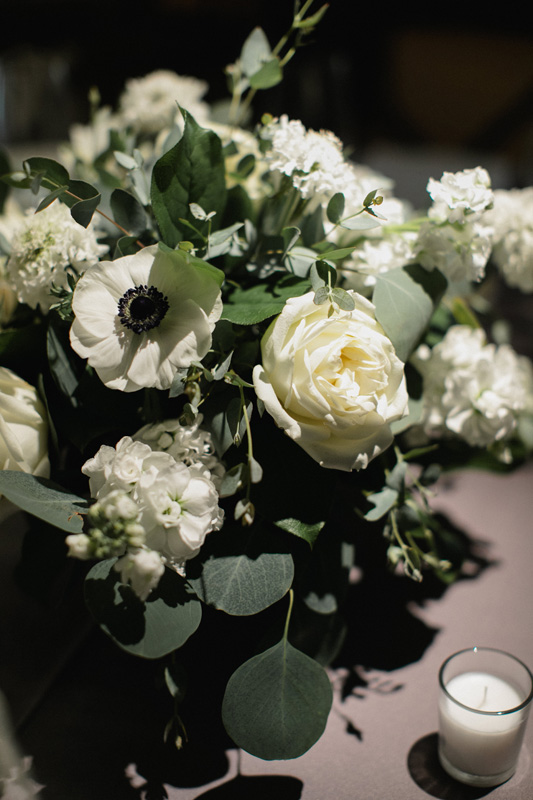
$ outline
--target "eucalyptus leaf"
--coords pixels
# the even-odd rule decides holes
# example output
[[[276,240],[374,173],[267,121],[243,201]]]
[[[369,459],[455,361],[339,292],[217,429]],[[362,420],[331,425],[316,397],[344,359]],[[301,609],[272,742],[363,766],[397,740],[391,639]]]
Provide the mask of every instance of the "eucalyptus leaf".
[[[345,206],[345,198],[343,193],[339,192],[332,196],[328,203],[327,210],[327,214],[328,220],[335,225],[341,221]]]
[[[83,516],[88,508],[87,501],[80,497],[69,492],[57,484],[47,479],[34,476],[23,472],[4,470],[0,470],[0,493],[17,506],[27,512],[62,530],[72,533],[81,532],[83,527]]]
[[[117,223],[131,235],[135,234],[139,235],[147,228],[147,216],[145,210],[139,202],[131,193],[117,187],[112,193],[110,199],[110,204],[114,219]]]
[[[381,224],[378,218],[366,211],[364,211],[359,214],[346,218],[342,219],[339,223],[342,228],[355,231],[360,230],[369,230],[380,226]]]
[[[240,56],[240,65],[245,75],[249,78],[258,72],[261,68],[271,57],[271,48],[266,35],[262,28],[256,26],[245,41],[242,48]]]
[[[447,284],[446,279],[436,270],[429,272],[418,265],[394,269],[378,276],[373,295],[376,317],[391,340],[400,359],[405,362],[418,344],[428,326],[435,307],[440,300]]]
[[[276,521],[276,526],[283,530],[303,539],[312,546],[316,540],[325,523],[323,521],[315,523],[305,523],[299,520],[292,518],[285,519]]]
[[[324,731],[332,702],[332,689],[326,673],[318,663],[283,639],[279,643],[242,664],[231,677],[226,688],[222,706],[222,718],[227,732],[238,746],[255,756],[266,760],[289,759],[299,757],[313,746]]]
[[[263,531],[257,523],[246,531],[239,526],[225,525],[223,534],[215,532],[207,537],[200,555],[187,563],[187,579],[202,600],[218,609],[235,616],[247,616],[256,614],[280,600],[289,591],[294,575],[294,567],[291,555],[276,547],[276,538],[271,529]]]
[[[249,77],[250,86],[254,89],[267,89],[279,84],[283,78],[283,73],[281,65],[279,61],[275,56],[268,61],[264,63],[258,71]]]
[[[399,494],[397,490],[386,485],[381,491],[372,494],[367,497],[367,500],[375,507],[364,515],[365,519],[369,521],[375,521],[382,518],[386,514],[388,513],[398,500]]]
[[[70,177],[68,171],[60,164],[55,160],[43,157],[32,157],[23,162],[24,168],[34,175],[39,175],[41,184],[48,189],[54,190],[59,186],[68,185]]]
[[[101,201],[101,194],[97,189],[86,181],[76,180],[70,180],[68,184],[68,190],[70,194],[65,193],[61,199],[71,208],[71,215],[73,219],[84,227],[88,227],[91,221],[95,211]]]
[[[201,619],[201,604],[182,577],[172,570],[166,569],[157,586],[144,603],[136,596],[130,586],[121,582],[119,574],[114,568],[117,559],[109,559],[95,564],[89,572],[85,582],[85,597],[87,606],[102,629],[123,649],[130,653],[149,659],[159,658],[181,647],[199,626]]]

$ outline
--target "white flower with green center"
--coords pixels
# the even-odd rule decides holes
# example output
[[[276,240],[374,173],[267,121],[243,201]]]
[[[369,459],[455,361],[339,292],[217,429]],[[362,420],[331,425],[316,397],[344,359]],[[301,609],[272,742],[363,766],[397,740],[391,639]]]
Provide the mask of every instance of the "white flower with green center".
[[[72,306],[75,316],[70,335],[71,344],[76,353],[87,360],[107,387],[129,392],[145,388],[169,389],[178,369],[189,367],[193,361],[201,360],[211,347],[211,334],[222,310],[220,290],[223,273],[205,262],[179,251],[173,251],[161,244],[141,249],[137,254],[101,263],[86,271],[74,290]]]
[[[8,278],[16,290],[19,300],[32,308],[40,307],[45,314],[58,299],[50,293],[52,284],[65,289],[68,285],[68,273],[80,274],[90,266],[94,265],[108,249],[106,245],[100,245],[92,228],[85,228],[73,219],[67,206],[57,201],[41,211],[25,218],[17,227],[11,239],[11,251],[6,270]]]

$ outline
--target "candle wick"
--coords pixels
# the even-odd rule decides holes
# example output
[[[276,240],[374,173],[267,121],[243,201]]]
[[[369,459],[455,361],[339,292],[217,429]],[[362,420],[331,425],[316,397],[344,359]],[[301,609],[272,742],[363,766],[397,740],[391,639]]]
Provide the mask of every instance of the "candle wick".
[[[487,696],[488,687],[485,685],[483,688],[483,695],[480,703],[475,707],[480,708],[485,704]]]

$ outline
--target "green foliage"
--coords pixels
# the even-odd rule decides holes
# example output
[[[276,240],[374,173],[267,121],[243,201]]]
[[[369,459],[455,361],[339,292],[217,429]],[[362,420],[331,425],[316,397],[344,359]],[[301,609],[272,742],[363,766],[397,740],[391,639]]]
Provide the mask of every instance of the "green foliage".
[[[293,560],[282,541],[270,528],[263,529],[258,522],[247,530],[231,525],[228,521],[225,525],[223,534],[215,532],[208,536],[200,554],[187,564],[187,579],[202,600],[218,609],[235,616],[246,616],[258,613],[274,604],[288,592],[294,576]]]
[[[197,629],[201,621],[201,604],[185,581],[172,570],[166,569],[158,585],[151,593],[146,602],[140,601],[129,585],[123,584],[114,568],[117,559],[109,559],[95,564],[88,573],[85,584],[85,595],[87,606],[102,629],[109,636],[123,649],[132,654],[149,659],[157,659],[182,646]]]
[[[418,344],[428,327],[435,308],[446,288],[446,279],[436,270],[429,272],[418,265],[394,269],[378,276],[373,295],[376,317],[391,340],[400,359],[405,362]]]
[[[327,675],[318,663],[291,645],[286,639],[282,639],[279,643],[247,661],[233,674],[228,683],[222,704],[222,718],[227,731],[237,745],[253,755],[266,760],[289,759],[298,757],[308,750],[322,735],[332,703],[332,689]]]
[[[215,212],[219,218],[224,210],[226,196],[225,173],[222,147],[219,137],[212,131],[201,128],[190,114],[182,110],[185,121],[185,127],[183,135],[179,142],[159,159],[154,166],[152,176],[151,197],[152,207],[164,242],[173,248],[184,238],[187,227],[186,222],[194,224],[194,216],[189,208],[192,203],[196,203],[208,212]]]
[[[256,324],[280,313],[284,306],[287,299],[294,296],[300,296],[310,289],[309,281],[288,276],[274,284],[266,283],[260,283],[245,289],[235,289],[226,301],[221,318],[240,325],[251,325]]]
[[[68,491],[54,482],[47,479],[16,471],[0,470],[0,493],[21,509],[68,533],[77,533],[81,531],[83,526],[83,516],[86,512],[88,507],[87,502],[82,498]]]

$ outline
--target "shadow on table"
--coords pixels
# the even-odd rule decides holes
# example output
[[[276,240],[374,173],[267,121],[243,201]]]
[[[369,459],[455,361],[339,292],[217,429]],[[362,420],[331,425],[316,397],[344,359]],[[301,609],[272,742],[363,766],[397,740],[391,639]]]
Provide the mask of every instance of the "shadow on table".
[[[440,800],[475,800],[491,793],[495,787],[475,787],[462,784],[447,774],[440,764],[438,756],[438,733],[432,733],[418,740],[411,749],[408,756],[408,770],[415,783],[428,794]]]

